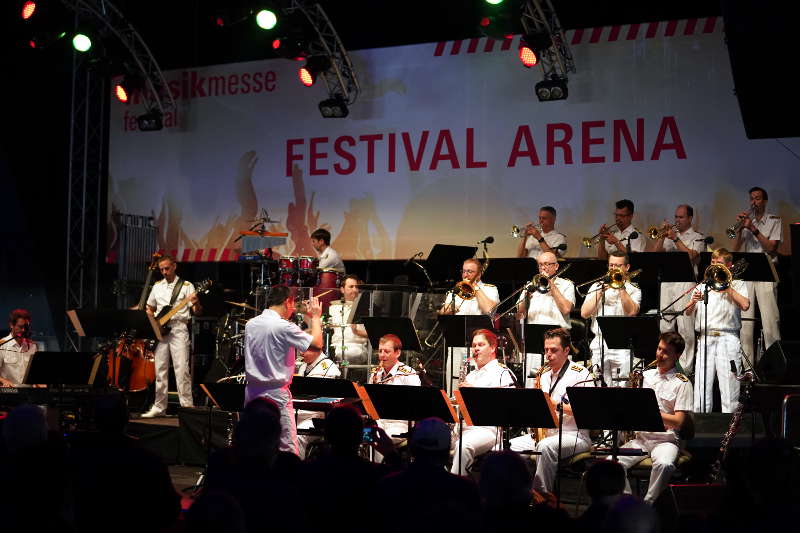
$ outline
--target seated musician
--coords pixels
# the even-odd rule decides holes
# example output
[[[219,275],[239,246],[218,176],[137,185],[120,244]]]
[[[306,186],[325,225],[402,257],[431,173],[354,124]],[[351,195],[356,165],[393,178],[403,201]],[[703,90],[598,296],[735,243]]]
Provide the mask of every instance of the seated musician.
[[[310,236],[312,246],[317,253],[319,259],[318,268],[323,269],[332,269],[341,272],[345,271],[344,263],[336,250],[330,246],[331,239],[331,235],[329,231],[321,228],[314,231]]]
[[[580,365],[573,364],[569,358],[572,349],[570,332],[562,327],[546,331],[544,335],[544,347],[546,363],[549,368],[540,375],[540,388],[549,395],[553,404],[560,404],[563,409],[563,420],[561,442],[561,457],[565,458],[589,450],[591,446],[591,442],[588,430],[578,430],[567,395],[567,388],[574,386],[594,386],[589,371]],[[558,463],[559,431],[556,427],[544,430],[545,436],[537,444],[531,435],[525,435],[510,440],[511,448],[514,452],[534,449],[542,454],[538,457],[533,489],[542,492],[552,492]]]
[[[472,357],[477,368],[467,374],[463,382],[459,383],[459,387],[489,387],[494,388],[515,386],[516,382],[512,372],[498,361],[496,352],[498,344],[497,336],[488,329],[478,329],[473,334],[471,348]],[[465,475],[472,464],[476,456],[491,451],[494,446],[499,443],[499,432],[496,426],[470,426],[462,425],[462,433],[454,445],[455,455],[451,470],[453,474]]]
[[[648,451],[653,463],[648,489],[644,499],[646,503],[652,504],[669,483],[679,452],[679,441],[678,432],[690,415],[693,404],[693,388],[688,378],[676,370],[675,366],[685,347],[685,343],[681,335],[675,332],[665,332],[660,335],[656,355],[657,367],[644,371],[642,378],[642,388],[654,388],[666,432],[637,432],[635,439],[624,444],[623,448],[635,448]],[[626,470],[644,460],[643,456],[619,456],[618,461]],[[626,477],[625,493],[631,493],[630,485]]]
[[[368,341],[368,336],[363,325],[359,324],[348,324],[347,318],[351,312],[353,304],[359,292],[358,286],[361,280],[355,275],[351,274],[345,276],[342,282],[342,299],[332,302],[329,308],[330,323],[333,329],[330,345],[337,357],[352,363],[365,363],[367,359]]]
[[[9,316],[9,324],[10,334],[0,340],[0,387],[15,387],[24,383],[32,358],[37,349],[37,345],[30,338],[31,314],[25,309],[14,309]]]
[[[297,375],[305,377],[332,378],[338,378],[341,374],[337,365],[320,350],[312,346],[301,355],[302,362],[297,371]],[[314,411],[298,410],[297,413],[297,429],[309,429],[313,428],[313,418],[324,418],[324,414],[320,412]],[[298,434],[298,454],[301,459],[305,459],[308,446],[311,442],[319,438],[306,435]]]

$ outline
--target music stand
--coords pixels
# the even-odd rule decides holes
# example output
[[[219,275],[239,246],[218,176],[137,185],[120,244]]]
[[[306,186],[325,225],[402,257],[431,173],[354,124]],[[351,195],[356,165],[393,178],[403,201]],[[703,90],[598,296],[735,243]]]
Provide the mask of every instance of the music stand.
[[[478,248],[475,246],[463,246],[440,244],[435,244],[432,248],[425,262],[425,266],[429,277],[435,285],[461,280],[460,271],[465,260],[474,257]]]
[[[647,316],[598,316],[597,319],[602,337],[609,349],[628,349],[630,353],[630,360],[629,373],[634,369],[633,359],[635,354],[641,360],[646,353],[655,354],[654,344],[660,335],[660,329],[657,315],[649,315]]]
[[[526,282],[532,279],[538,272],[538,265],[535,259],[530,257],[523,258],[493,258],[490,262],[490,266],[484,273],[481,279],[485,281],[495,281],[501,283],[525,281]]]
[[[567,258],[559,261],[559,269],[569,264],[570,268],[564,275],[573,281],[576,286],[583,283],[596,279],[606,273],[608,269],[608,265],[606,260],[595,258]]]
[[[362,320],[368,336],[373,347],[377,347],[379,343],[379,339],[387,334],[392,334],[397,335],[400,339],[404,350],[421,351],[421,347],[417,332],[410,318],[402,317],[389,318],[385,317],[363,317]]]
[[[745,281],[779,282],[779,277],[775,268],[774,264],[766,253],[732,252],[733,262],[734,263],[743,258],[747,263],[747,267],[738,279]],[[706,268],[710,265],[712,252],[700,252],[699,273],[704,273]]]
[[[91,384],[90,375],[91,377],[95,353],[91,352],[36,352],[32,357],[28,370],[23,382],[27,384],[45,384],[49,386],[70,385],[84,385]]]
[[[567,392],[577,427],[581,429],[600,430],[612,430],[613,435],[612,446],[612,455],[615,461],[619,455],[618,431],[639,431],[666,432],[654,390],[649,388],[626,388],[567,387]]]
[[[472,332],[478,329],[493,329],[492,321],[488,315],[438,315],[437,320],[443,334],[444,342],[444,353],[453,348],[464,347],[468,349],[471,345],[471,336]],[[452,390],[453,386],[454,374],[453,374],[455,362],[451,351],[450,363],[449,368],[444,369],[445,379],[450,381],[445,381],[444,385],[447,390]]]
[[[200,387],[212,402],[212,405],[222,410],[233,412],[241,411],[244,407],[246,385],[237,383],[224,383],[213,382],[209,383],[201,383]]]
[[[73,309],[66,312],[79,337],[101,337],[108,338],[118,336],[122,334],[128,334],[136,338],[162,340],[161,329],[155,317],[145,311],[137,310],[97,309]]]
[[[669,252],[647,252],[649,253],[630,254],[630,271],[641,269],[636,279],[640,286],[655,286],[657,293],[657,306],[660,311],[667,302],[660,301],[661,292],[660,283],[695,282],[696,277],[692,264],[687,253]],[[651,308],[644,305],[645,309]]]
[[[326,412],[337,406],[354,403],[360,401],[356,384],[350,380],[315,377],[294,376],[290,385],[295,410],[321,411]]]

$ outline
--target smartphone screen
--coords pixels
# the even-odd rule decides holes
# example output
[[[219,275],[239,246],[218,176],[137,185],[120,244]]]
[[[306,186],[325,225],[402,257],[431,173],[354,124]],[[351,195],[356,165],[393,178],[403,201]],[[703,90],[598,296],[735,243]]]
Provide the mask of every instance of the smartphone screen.
[[[362,438],[362,442],[366,443],[370,443],[374,442],[375,438],[375,427],[373,426],[363,427]]]

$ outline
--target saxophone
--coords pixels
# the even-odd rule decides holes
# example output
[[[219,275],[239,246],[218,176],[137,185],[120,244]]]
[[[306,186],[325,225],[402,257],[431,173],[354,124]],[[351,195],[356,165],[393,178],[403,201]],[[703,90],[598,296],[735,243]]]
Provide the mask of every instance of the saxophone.
[[[657,358],[641,369],[632,370],[629,376],[627,387],[630,388],[642,388],[643,384],[643,376],[644,372],[656,366],[658,361]],[[636,438],[636,431],[621,431],[620,436],[619,443],[626,443]]]
[[[469,351],[463,357],[459,371],[459,378],[457,384],[459,388],[465,383],[467,375],[469,371]]]
[[[536,371],[535,376],[534,388],[541,389],[541,378],[543,374],[550,370],[550,366],[548,362],[544,362],[546,363]],[[537,444],[546,437],[546,428],[531,428],[531,435]]]
[[[710,477],[710,482],[713,483],[720,481],[722,466],[727,458],[727,453],[729,446],[739,429],[745,405],[749,402],[749,397],[754,376],[752,370],[748,370],[741,374],[736,376],[736,379],[741,382],[742,389],[737,407],[732,416],[728,429],[722,439],[717,457],[711,468]]]

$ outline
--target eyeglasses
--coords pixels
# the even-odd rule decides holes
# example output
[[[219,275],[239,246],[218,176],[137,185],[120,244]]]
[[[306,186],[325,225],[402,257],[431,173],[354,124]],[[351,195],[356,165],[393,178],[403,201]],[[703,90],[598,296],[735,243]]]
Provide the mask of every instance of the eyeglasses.
[[[558,265],[558,263],[556,262],[546,262],[544,263],[538,263],[539,267],[548,267]]]
[[[472,270],[462,269],[461,272],[465,274],[470,274],[477,273],[477,271],[476,270]]]

